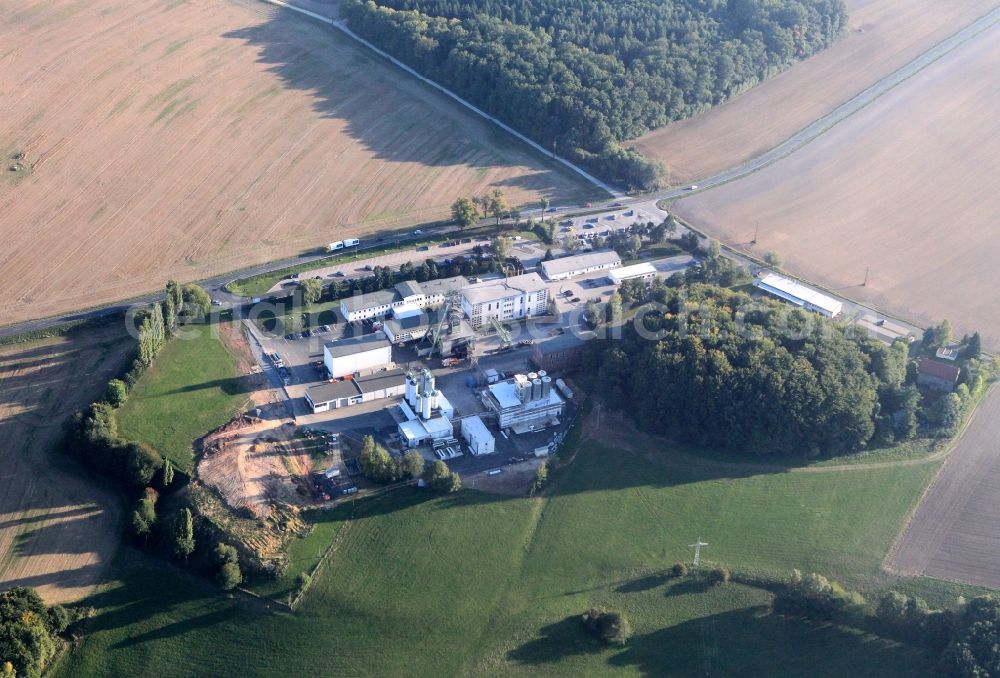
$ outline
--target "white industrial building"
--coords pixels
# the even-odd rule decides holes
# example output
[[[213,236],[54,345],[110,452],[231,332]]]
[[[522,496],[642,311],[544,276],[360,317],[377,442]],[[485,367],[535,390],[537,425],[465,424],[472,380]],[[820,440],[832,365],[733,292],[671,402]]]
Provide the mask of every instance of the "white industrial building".
[[[495,439],[479,416],[470,416],[461,419],[461,434],[468,444],[472,454],[477,456],[491,454],[495,451]]]
[[[305,398],[313,413],[318,413],[380,399],[403,395],[405,390],[403,369],[381,370],[361,377],[335,380],[312,386],[306,391]]]
[[[414,281],[403,281],[397,284],[391,289],[377,291],[345,298],[341,301],[340,310],[345,319],[350,322],[385,317],[400,310],[412,308],[425,309],[442,305],[448,293],[460,290],[468,284],[468,280],[462,276],[428,281],[421,283]]]
[[[444,395],[436,388],[434,375],[429,370],[425,369],[417,373],[407,373],[405,377],[404,400],[399,404],[406,420],[398,425],[399,434],[405,446],[411,448],[432,440],[448,438],[453,435],[454,429],[451,420],[454,416],[454,408]]]
[[[392,345],[382,334],[368,334],[324,343],[324,364],[329,377],[334,378],[376,371],[392,365]]]
[[[492,280],[468,286],[462,292],[463,309],[475,329],[489,323],[491,318],[501,321],[514,320],[543,315],[547,312],[548,296],[548,287],[536,272],[502,279]]]
[[[481,399],[484,405],[497,416],[500,429],[511,428],[516,434],[537,430],[558,422],[558,417],[562,414],[564,402],[552,386],[552,379],[543,370],[537,373],[518,374],[512,379],[493,384],[482,392]]]
[[[657,269],[651,264],[647,262],[617,268],[611,271],[608,276],[609,280],[614,284],[621,284],[623,281],[633,279],[651,279],[656,277],[657,273]]]
[[[841,313],[843,308],[842,302],[796,281],[775,274],[770,273],[752,283],[755,287],[798,306],[831,318],[835,317]]]
[[[602,251],[563,257],[540,263],[540,267],[545,278],[551,281],[563,280],[590,272],[617,268],[621,266],[621,257],[614,251]]]

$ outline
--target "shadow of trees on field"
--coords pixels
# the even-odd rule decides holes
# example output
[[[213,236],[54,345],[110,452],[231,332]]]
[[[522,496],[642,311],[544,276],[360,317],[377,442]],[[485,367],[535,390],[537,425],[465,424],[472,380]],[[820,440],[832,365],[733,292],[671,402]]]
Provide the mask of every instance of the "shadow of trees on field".
[[[334,28],[285,8],[272,8],[263,22],[223,34],[225,39],[242,41],[258,49],[258,60],[288,88],[307,92],[313,99],[313,109],[323,117],[343,120],[346,133],[380,160],[443,168],[465,165],[477,171],[483,162],[490,166],[535,164],[539,172],[503,179],[499,186],[537,191],[556,199],[555,187],[567,185],[567,175],[510,136],[358,44]],[[335,13],[337,5],[314,0],[299,3],[325,17]]]

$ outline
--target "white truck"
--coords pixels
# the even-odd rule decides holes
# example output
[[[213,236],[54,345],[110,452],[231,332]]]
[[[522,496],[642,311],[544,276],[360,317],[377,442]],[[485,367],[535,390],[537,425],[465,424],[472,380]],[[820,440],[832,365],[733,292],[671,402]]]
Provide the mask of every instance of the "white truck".
[[[357,246],[361,243],[359,239],[354,238],[352,239],[345,239],[343,242],[344,247],[352,247]]]
[[[331,252],[343,249],[345,245],[344,241],[336,241],[328,244],[327,251]]]

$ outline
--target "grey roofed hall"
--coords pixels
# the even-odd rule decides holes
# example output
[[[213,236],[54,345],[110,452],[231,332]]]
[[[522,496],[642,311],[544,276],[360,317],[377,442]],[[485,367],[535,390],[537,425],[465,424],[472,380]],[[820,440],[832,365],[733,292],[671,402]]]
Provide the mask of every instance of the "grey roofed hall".
[[[454,277],[431,280],[420,283],[420,288],[425,295],[430,296],[437,294],[442,294],[454,290],[459,290],[467,286],[470,282],[463,276],[459,275]]]
[[[403,299],[414,296],[418,296],[424,294],[419,283],[412,280],[405,280],[394,285],[395,289]]]
[[[614,251],[608,250],[557,258],[541,263],[541,268],[547,277],[564,274],[597,266],[621,265],[621,257]]]
[[[377,372],[363,377],[359,377],[355,380],[363,393],[367,393],[390,387],[403,385],[406,372],[402,369],[393,369],[388,371]]]
[[[349,312],[354,312],[384,305],[389,305],[398,299],[396,290],[380,290],[373,292],[349,297],[345,297],[341,302],[345,309]]]
[[[344,380],[319,384],[309,387],[307,391],[310,399],[313,403],[323,403],[344,398],[351,398],[361,395],[361,392],[353,380]]]
[[[391,346],[391,343],[381,333],[373,333],[340,340],[327,342],[324,345],[327,352],[334,358],[352,355],[367,351]]]

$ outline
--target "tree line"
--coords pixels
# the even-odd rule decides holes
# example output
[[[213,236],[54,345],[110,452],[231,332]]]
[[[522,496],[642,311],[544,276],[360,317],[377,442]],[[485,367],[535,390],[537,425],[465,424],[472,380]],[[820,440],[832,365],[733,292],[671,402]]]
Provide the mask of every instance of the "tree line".
[[[584,349],[583,367],[595,374],[609,402],[618,403],[642,428],[684,442],[751,455],[836,455],[914,438],[921,429],[949,436],[957,427],[967,405],[984,388],[984,365],[970,359],[954,393],[942,395],[918,388],[916,362],[905,339],[889,345],[818,315],[768,299],[752,300],[749,295],[691,279],[710,279],[727,258],[715,255],[688,272],[648,285],[636,280],[623,284],[607,306],[610,314],[636,311],[640,319],[624,325],[620,339],[591,342]]]
[[[115,482],[132,507],[126,525],[128,534],[138,546],[170,556],[186,563],[196,551],[195,524],[189,507],[176,505],[162,517],[161,498],[171,495],[183,482],[175,482],[175,468],[162,454],[145,443],[124,439],[119,434],[115,411],[126,403],[132,389],[165,345],[184,323],[203,322],[208,316],[212,307],[210,297],[199,285],[168,281],[164,300],[137,311],[132,318],[132,325],[136,330],[135,357],[122,377],[110,380],[103,397],[75,414],[68,423],[65,447],[70,454],[98,473]],[[197,568],[214,576],[222,588],[231,589],[242,580],[235,549],[225,544],[206,542],[197,559]]]
[[[450,0],[346,0],[341,8],[351,28],[374,44],[560,155],[582,164],[612,183],[638,190],[656,189],[663,183],[663,169],[620,143],[725,101],[789,66],[829,46],[846,29],[847,15],[843,0],[629,0],[622,2],[566,2],[562,0],[488,0],[473,3]]]

